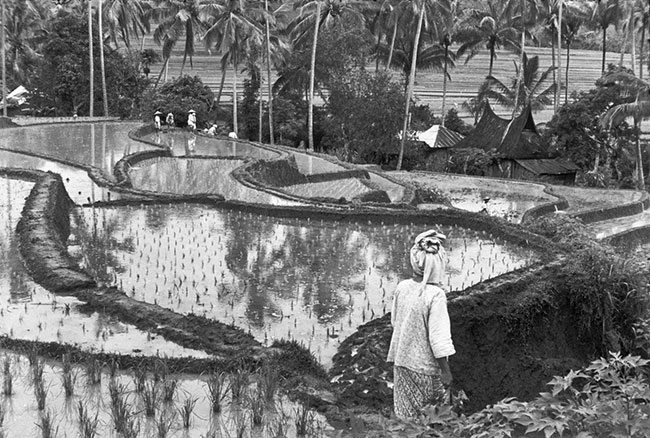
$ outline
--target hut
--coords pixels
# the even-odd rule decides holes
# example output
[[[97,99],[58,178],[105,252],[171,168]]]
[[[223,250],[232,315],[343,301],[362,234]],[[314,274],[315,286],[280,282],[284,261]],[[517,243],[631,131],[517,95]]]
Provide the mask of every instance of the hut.
[[[551,158],[543,143],[533,119],[530,105],[526,107],[522,113],[513,119],[508,120],[500,117],[495,114],[487,101],[482,115],[474,130],[453,146],[454,149],[469,148],[475,148],[496,153],[499,157],[487,171],[487,176],[518,179],[535,180],[556,184],[570,185],[574,183],[576,173],[579,168],[569,160],[561,158]]]
[[[417,133],[417,140],[424,143],[429,147],[427,155],[427,169],[437,171],[444,171],[447,163],[451,154],[450,149],[456,144],[463,139],[463,135],[457,132],[440,125],[434,125],[426,131]]]

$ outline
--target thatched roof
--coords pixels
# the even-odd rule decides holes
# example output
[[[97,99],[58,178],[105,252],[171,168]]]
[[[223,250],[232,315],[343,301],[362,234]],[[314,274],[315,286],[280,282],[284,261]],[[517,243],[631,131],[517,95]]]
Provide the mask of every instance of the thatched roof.
[[[503,119],[495,114],[488,102],[486,102],[482,116],[473,131],[455,145],[456,148],[476,148],[488,151],[495,150],[506,158],[513,159],[547,158],[548,156],[541,142],[541,138],[535,126],[530,106],[526,107],[520,115],[511,120]]]

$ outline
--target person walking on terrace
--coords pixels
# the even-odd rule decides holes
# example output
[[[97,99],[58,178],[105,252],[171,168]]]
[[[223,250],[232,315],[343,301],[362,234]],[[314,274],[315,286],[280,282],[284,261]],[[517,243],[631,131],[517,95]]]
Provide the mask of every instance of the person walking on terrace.
[[[156,111],[154,114],[154,126],[157,131],[160,131],[161,129],[161,118],[162,114],[160,111]]]
[[[188,119],[187,124],[188,128],[192,131],[196,131],[196,115],[195,110],[191,109],[188,114]]]
[[[174,117],[172,112],[169,112],[166,117],[166,123],[169,129],[174,127]]]
[[[397,286],[394,296],[391,319],[393,330],[387,361],[394,363],[394,409],[396,417],[403,419],[416,417],[421,409],[428,404],[438,404],[443,403],[452,380],[448,359],[455,351],[452,340],[445,292],[441,286],[445,269],[446,256],[443,244],[446,239],[446,235],[434,230],[429,230],[418,235],[410,252],[410,260],[413,271],[413,278],[401,281]]]

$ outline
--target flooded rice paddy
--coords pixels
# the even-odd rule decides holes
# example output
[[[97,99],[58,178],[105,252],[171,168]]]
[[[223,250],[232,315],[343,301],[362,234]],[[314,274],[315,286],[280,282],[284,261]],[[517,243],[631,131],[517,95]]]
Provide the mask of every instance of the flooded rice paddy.
[[[134,437],[180,437],[185,438],[242,436],[260,438],[282,436],[297,437],[296,417],[304,415],[304,426],[312,437],[323,436],[327,426],[323,418],[280,395],[268,382],[267,376],[240,371],[229,375],[212,373],[208,369],[203,376],[172,374],[165,370],[163,360],[158,368],[151,370],[142,368],[130,373],[91,361],[81,365],[73,365],[68,362],[45,361],[39,358],[0,350],[3,390],[0,394],[0,432],[5,437],[44,437],[43,428],[51,430],[52,436],[63,437],[92,436],[113,438]],[[218,400],[220,412],[213,412],[213,400]]]
[[[70,245],[80,246],[80,264],[94,275],[98,282],[117,286],[135,299],[159,305],[184,314],[194,313],[242,327],[265,344],[281,337],[303,341],[326,366],[339,344],[361,324],[390,311],[393,291],[398,281],[411,275],[407,262],[408,244],[425,226],[367,223],[363,224],[304,219],[278,219],[250,213],[206,208],[190,204],[110,208],[79,208],[75,211]],[[439,227],[447,234],[448,264],[446,282],[449,290],[461,290],[481,281],[529,264],[537,258],[531,251],[498,240],[489,235],[458,227]]]

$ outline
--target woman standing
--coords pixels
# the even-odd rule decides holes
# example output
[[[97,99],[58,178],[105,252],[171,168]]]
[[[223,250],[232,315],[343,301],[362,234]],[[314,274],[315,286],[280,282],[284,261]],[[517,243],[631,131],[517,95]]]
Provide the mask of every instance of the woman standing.
[[[445,292],[442,288],[446,257],[443,246],[446,236],[434,230],[429,230],[417,236],[414,244],[410,251],[410,260],[413,271],[413,278],[401,281],[396,288],[392,309],[391,322],[394,328],[387,360],[394,363],[394,410],[397,418],[406,419],[417,416],[421,408],[428,404],[439,404],[444,402],[446,391],[453,380],[447,357],[455,353],[452,340]]]

